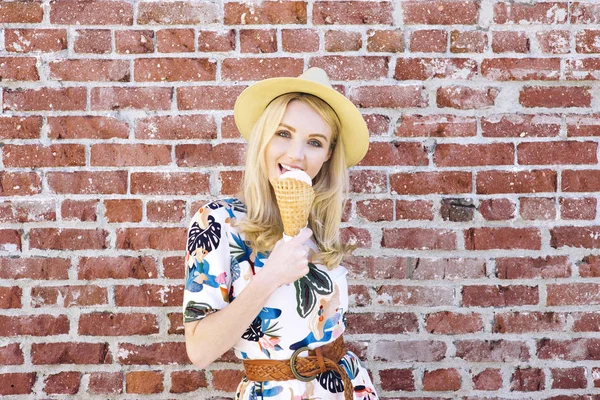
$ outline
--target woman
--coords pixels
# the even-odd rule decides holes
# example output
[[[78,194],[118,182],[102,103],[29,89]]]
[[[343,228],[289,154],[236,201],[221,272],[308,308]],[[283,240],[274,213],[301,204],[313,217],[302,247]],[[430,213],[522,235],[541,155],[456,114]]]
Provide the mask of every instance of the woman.
[[[297,78],[275,78],[262,81],[249,87],[239,96],[234,109],[235,122],[249,144],[242,190],[236,197],[212,202],[198,211],[190,224],[187,247],[184,304],[185,333],[188,356],[196,366],[205,368],[232,347],[239,358],[243,359],[246,376],[239,385],[235,399],[377,399],[376,393],[367,372],[353,353],[345,349],[341,333],[345,330],[344,317],[348,304],[346,269],[339,265],[343,256],[349,249],[339,241],[339,229],[348,179],[347,168],[359,162],[368,150],[368,130],[360,113],[351,102],[332,88],[324,70],[312,68]],[[312,180],[315,196],[307,227],[289,241],[282,241],[283,227],[272,187],[273,182],[287,170],[302,169]]]

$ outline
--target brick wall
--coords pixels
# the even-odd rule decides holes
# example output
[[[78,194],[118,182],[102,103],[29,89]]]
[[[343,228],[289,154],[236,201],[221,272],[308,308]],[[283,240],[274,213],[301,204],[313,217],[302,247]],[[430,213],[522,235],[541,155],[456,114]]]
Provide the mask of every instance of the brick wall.
[[[187,220],[209,197],[233,194],[241,176],[244,145],[232,121],[235,97],[251,82],[268,77],[298,75],[309,66],[324,67],[338,88],[362,109],[371,129],[371,147],[364,161],[351,171],[352,192],[341,235],[359,246],[349,260],[352,315],[348,315],[348,337],[353,349],[367,362],[382,398],[541,399],[590,399],[600,397],[600,245],[598,143],[600,132],[600,3],[564,1],[308,1],[262,2],[58,0],[0,2],[0,77],[2,82],[0,128],[0,395],[19,395],[14,399],[73,394],[75,398],[230,398],[242,372],[231,353],[203,372],[186,361],[181,318],[183,259]]]

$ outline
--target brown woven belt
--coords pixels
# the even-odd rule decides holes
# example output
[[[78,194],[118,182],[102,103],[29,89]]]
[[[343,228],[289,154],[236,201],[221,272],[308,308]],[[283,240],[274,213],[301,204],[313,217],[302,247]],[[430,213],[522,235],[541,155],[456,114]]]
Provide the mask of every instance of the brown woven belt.
[[[242,361],[244,366],[247,379],[257,382],[270,381],[282,381],[296,379],[307,382],[313,380],[315,376],[328,370],[336,371],[342,378],[344,389],[344,396],[345,400],[353,400],[353,386],[343,366],[338,364],[342,357],[346,354],[347,350],[344,345],[343,337],[341,336],[332,342],[310,351],[307,346],[297,349],[289,360],[253,360],[247,359]],[[299,353],[306,351],[310,352],[308,357],[298,357]]]

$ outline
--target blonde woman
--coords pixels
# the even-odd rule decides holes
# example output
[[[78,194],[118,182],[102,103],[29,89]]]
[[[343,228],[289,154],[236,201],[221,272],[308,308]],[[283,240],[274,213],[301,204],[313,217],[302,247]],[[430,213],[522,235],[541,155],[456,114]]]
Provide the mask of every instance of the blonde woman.
[[[356,355],[346,349],[343,342],[344,316],[348,306],[347,270],[339,264],[349,248],[339,240],[339,230],[348,180],[348,167],[357,164],[364,156],[368,147],[368,130],[360,113],[350,101],[333,89],[325,72],[317,68],[311,68],[297,78],[276,78],[264,80],[249,87],[238,97],[234,110],[235,122],[248,144],[242,189],[236,197],[215,201],[201,208],[191,220],[187,244],[184,313],[186,345],[189,358],[198,367],[205,368],[232,347],[243,363],[246,374],[238,388],[235,399],[378,399],[367,372]],[[282,240],[283,228],[272,185],[286,170],[303,170],[312,180],[315,196],[307,227],[289,241]]]

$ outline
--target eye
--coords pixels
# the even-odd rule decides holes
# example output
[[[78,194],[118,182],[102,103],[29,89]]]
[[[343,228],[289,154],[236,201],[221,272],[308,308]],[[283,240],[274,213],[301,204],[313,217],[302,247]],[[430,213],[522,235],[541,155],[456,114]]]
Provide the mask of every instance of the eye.
[[[276,132],[276,135],[282,137],[287,138],[291,137],[290,133],[288,131],[284,130],[281,130]]]
[[[322,145],[320,141],[316,140],[312,139],[314,140],[310,140],[309,143],[311,146],[318,147],[322,147]]]

